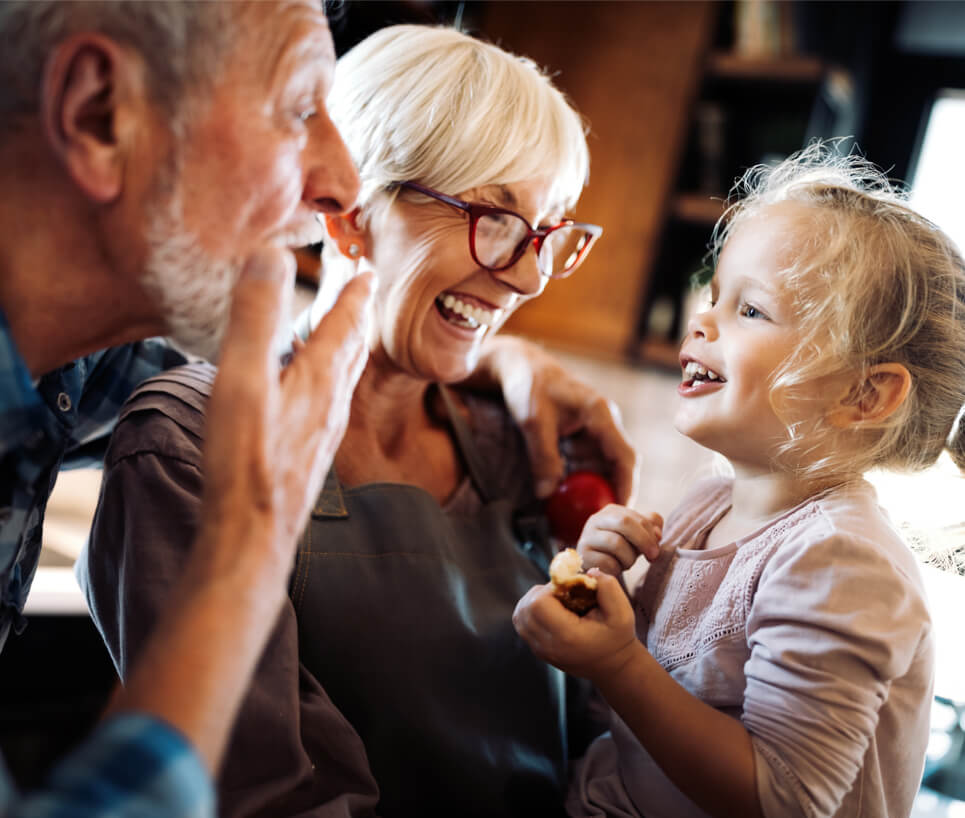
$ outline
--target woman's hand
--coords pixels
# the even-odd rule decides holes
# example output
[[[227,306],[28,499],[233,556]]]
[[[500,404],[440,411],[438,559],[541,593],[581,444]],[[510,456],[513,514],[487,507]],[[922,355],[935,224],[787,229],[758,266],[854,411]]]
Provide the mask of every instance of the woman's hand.
[[[537,657],[573,675],[589,679],[598,685],[619,673],[643,647],[636,637],[634,615],[630,602],[618,580],[595,569],[589,573],[598,579],[597,598],[598,606],[582,617],[571,612],[554,596],[552,584],[534,586],[518,602],[513,615],[513,623],[518,633],[528,644]]]
[[[565,464],[560,452],[560,440],[578,435],[593,440],[607,467],[607,474],[619,503],[629,503],[634,491],[636,456],[623,429],[617,407],[587,385],[572,376],[556,359],[533,344],[510,336],[497,336],[486,341],[474,380],[490,380],[501,387],[507,407],[522,431],[527,444],[538,497],[545,498],[551,494],[565,475]]]
[[[618,576],[631,567],[642,554],[650,563],[659,556],[663,522],[662,517],[656,513],[640,513],[624,506],[612,504],[606,506],[588,519],[576,547],[582,558],[584,567],[588,570],[594,567],[611,576]]]

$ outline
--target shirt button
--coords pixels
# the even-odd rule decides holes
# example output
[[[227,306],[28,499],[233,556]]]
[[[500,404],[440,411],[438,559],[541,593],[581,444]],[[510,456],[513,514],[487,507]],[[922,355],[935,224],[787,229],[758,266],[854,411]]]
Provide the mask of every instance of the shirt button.
[[[62,392],[58,394],[57,401],[58,408],[63,412],[67,412],[71,409],[72,405],[71,399],[67,393]]]

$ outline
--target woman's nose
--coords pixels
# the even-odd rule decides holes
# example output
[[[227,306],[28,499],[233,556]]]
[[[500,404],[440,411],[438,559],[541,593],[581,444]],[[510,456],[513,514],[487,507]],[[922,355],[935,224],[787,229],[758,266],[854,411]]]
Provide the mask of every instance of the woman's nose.
[[[536,251],[534,246],[530,246],[523,254],[515,264],[505,270],[491,273],[497,280],[521,295],[530,297],[540,294],[544,288],[548,279],[540,273]]]
[[[308,123],[308,141],[303,154],[306,173],[302,199],[310,207],[319,212],[330,213],[341,213],[351,210],[359,193],[360,182],[357,170],[347,148],[334,124],[323,108]]]

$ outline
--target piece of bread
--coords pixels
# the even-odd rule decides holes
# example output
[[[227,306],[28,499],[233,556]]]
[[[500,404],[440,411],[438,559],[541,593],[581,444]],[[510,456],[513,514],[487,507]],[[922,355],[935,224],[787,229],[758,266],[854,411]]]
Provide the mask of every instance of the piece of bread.
[[[557,553],[550,565],[549,572],[554,588],[553,593],[568,609],[582,616],[597,605],[597,579],[582,572],[582,557],[574,548],[567,548]]]

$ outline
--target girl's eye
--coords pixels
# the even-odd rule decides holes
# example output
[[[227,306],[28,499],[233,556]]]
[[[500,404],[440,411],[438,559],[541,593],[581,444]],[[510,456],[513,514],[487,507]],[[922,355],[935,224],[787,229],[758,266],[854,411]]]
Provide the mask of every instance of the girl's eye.
[[[745,317],[752,318],[759,318],[766,319],[767,316],[755,307],[747,303],[740,305],[739,314]]]
[[[317,109],[314,107],[309,107],[301,110],[297,113],[297,117],[302,123],[306,122],[312,118],[317,115]]]

